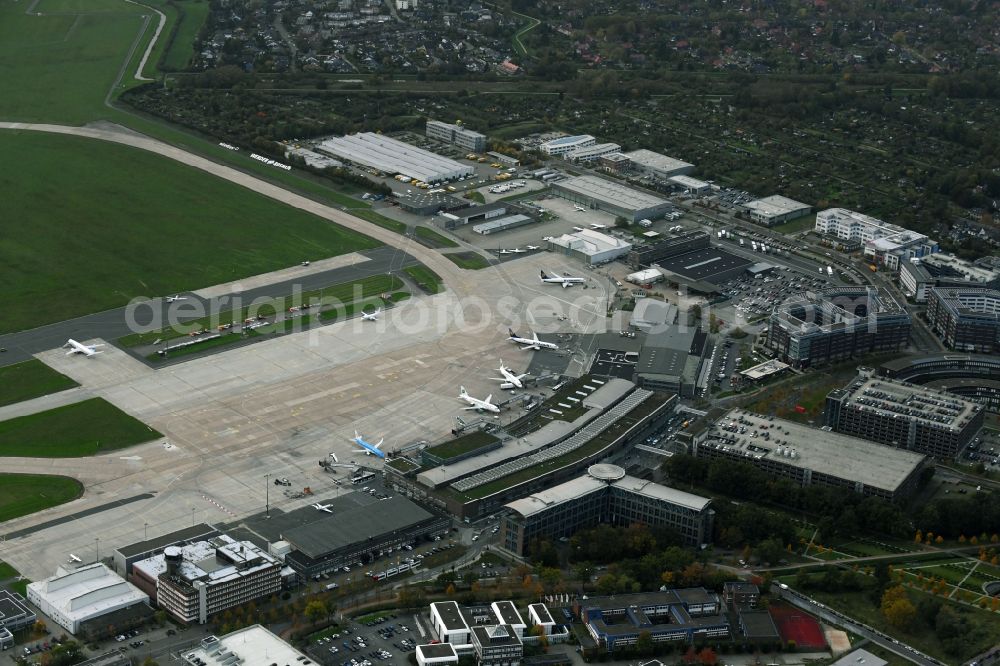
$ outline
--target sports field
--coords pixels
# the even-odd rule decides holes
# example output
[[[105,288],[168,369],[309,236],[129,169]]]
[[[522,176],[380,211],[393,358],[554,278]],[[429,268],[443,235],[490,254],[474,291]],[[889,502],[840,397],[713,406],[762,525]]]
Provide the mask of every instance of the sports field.
[[[0,406],[11,404],[61,391],[78,386],[75,381],[53,370],[40,361],[33,359],[24,362],[0,368]]]
[[[119,449],[161,437],[161,434],[100,398],[89,400],[37,413],[0,422],[0,457],[45,457],[52,458],[89,456]]]
[[[822,650],[826,648],[826,640],[822,630],[817,620],[803,611],[793,607],[775,605],[768,608],[784,642],[793,641],[799,649],[808,650]]]
[[[0,523],[37,512],[75,499],[83,493],[83,486],[78,480],[61,476],[0,473]],[[10,576],[5,575],[10,567],[0,562],[0,580]]]
[[[6,166],[0,170],[0,191],[4,198],[5,229],[0,248],[0,284],[6,285],[0,332],[11,332],[123,305],[136,296],[156,296],[197,289],[295,265],[305,258],[314,260],[378,246],[374,240],[187,167],[136,149],[81,138],[33,133],[4,133],[0,133],[0,150]]]

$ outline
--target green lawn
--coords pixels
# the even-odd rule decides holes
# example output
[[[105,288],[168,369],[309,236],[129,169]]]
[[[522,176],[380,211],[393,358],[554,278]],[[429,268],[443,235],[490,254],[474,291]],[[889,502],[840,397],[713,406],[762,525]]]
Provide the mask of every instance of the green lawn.
[[[414,230],[415,235],[434,248],[454,248],[459,247],[458,243],[446,237],[434,230],[427,227],[417,226]]]
[[[10,578],[16,577],[19,573],[12,566],[4,562],[0,561],[0,580],[6,580]]]
[[[37,359],[31,360],[0,368],[0,406],[11,404],[61,391],[78,386],[75,381],[53,370]]]
[[[99,397],[74,404],[0,422],[0,457],[82,457],[119,449],[158,438],[162,435]]]
[[[75,499],[83,493],[83,485],[76,479],[60,476],[0,473],[0,523],[37,512]],[[0,563],[0,580],[16,576],[17,572],[7,565]]]
[[[35,9],[41,13],[71,12],[82,9],[92,13],[31,16],[24,13],[30,2],[3,0],[0,4],[0,60],[3,64],[3,74],[0,78],[0,119],[35,122],[55,121],[78,124],[109,114],[104,101],[142,24],[141,14],[150,12],[147,8],[116,0],[99,0],[74,2],[42,0]],[[154,19],[147,30],[150,37],[157,23]],[[126,75],[131,81],[134,69]],[[136,51],[143,52],[144,42]]]
[[[499,440],[494,435],[480,431],[478,431],[464,435],[426,450],[427,453],[444,459],[452,458],[481,448]]]
[[[169,42],[163,61],[163,69],[171,71],[183,70],[188,66],[194,54],[193,44],[208,15],[210,6],[208,0],[177,0],[176,5],[183,11],[173,40]],[[161,39],[166,39],[168,35],[161,34]]]
[[[491,264],[481,255],[474,252],[457,252],[459,253],[444,254],[445,257],[461,268],[468,270],[477,270],[488,267]]]
[[[120,306],[139,295],[154,296],[205,287],[298,264],[304,259],[319,259],[379,245],[374,240],[176,163],[140,150],[81,138],[32,133],[0,133],[0,153],[14,169],[0,170],[0,189],[4,194],[4,215],[19,223],[7,225],[0,243],[0,283],[6,285],[6,302],[0,332],[14,331]]]
[[[816,214],[811,214],[773,227],[774,230],[784,234],[792,234],[815,228],[815,224]]]
[[[422,265],[406,267],[404,271],[422,290],[429,294],[435,294],[439,293],[443,290],[442,281],[440,277],[430,269]]]
[[[394,219],[389,218],[367,208],[352,208],[349,212],[353,215],[396,233],[401,234],[405,234],[407,230],[407,225]],[[355,201],[351,205],[357,205]]]

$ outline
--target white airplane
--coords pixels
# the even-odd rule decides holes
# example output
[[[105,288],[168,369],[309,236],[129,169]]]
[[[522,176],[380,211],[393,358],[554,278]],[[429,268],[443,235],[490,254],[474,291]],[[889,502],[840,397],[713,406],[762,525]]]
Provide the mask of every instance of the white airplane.
[[[584,228],[578,226],[574,226],[573,229],[575,231],[579,232],[584,231]]]
[[[165,298],[168,303],[183,300],[187,300],[187,297],[182,296],[178,295],[172,295],[174,296],[169,296]]]
[[[512,253],[523,253],[527,251],[521,248],[516,248],[511,250]]]
[[[575,210],[581,212],[587,212],[588,209],[582,206],[578,205],[574,205]]]
[[[468,410],[487,411],[497,413],[500,411],[499,407],[491,403],[492,394],[488,395],[486,399],[477,399],[468,394],[464,386],[461,385],[459,398],[472,405],[464,409]]]
[[[330,510],[332,505],[326,505],[319,503],[317,503],[312,505],[315,509],[329,513],[334,513]]]
[[[361,437],[357,431],[355,432],[355,437],[351,440],[363,448],[357,452],[362,452],[368,455],[374,455],[383,459],[385,458],[385,452],[381,451],[380,448],[384,441],[383,437],[378,443],[374,444],[369,443]]]
[[[519,336],[509,328],[509,340],[518,344],[527,345],[521,348],[527,350],[531,349],[536,350],[545,349],[558,350],[558,346],[553,343],[540,341],[536,333],[532,332],[532,338],[524,338]]]
[[[379,315],[382,309],[378,308],[373,312],[370,313],[362,312],[362,319],[366,321],[377,321]]]
[[[586,282],[586,278],[580,277],[561,276],[555,273],[548,275],[542,270],[540,273],[540,278],[543,283],[554,283],[561,284],[563,288],[571,287],[573,284]]]
[[[70,553],[69,556],[69,562],[76,563],[81,563],[82,559],[74,554]]]
[[[599,229],[603,229],[607,228],[607,225],[602,224],[598,223],[591,223],[590,226],[591,228],[596,230]]]
[[[66,355],[70,355],[78,353],[90,357],[104,352],[98,351],[95,348],[104,346],[103,344],[85,345],[70,338],[62,347],[70,349]]]
[[[526,246],[527,250],[532,251],[540,249],[540,247],[538,246],[528,245]]]
[[[522,379],[528,376],[528,373],[517,375],[511,372],[510,368],[505,367],[501,359],[500,367],[497,370],[502,374],[502,378],[491,378],[491,379],[502,382],[506,384],[510,384],[512,388],[523,388]]]
[[[504,255],[512,253],[510,252],[512,251],[505,249],[500,249],[499,252],[500,255]]]

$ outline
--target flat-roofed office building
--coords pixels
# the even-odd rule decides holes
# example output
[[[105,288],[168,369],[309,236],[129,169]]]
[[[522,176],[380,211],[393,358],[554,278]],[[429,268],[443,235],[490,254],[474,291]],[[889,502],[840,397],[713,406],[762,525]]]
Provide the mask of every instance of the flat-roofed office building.
[[[591,465],[586,475],[507,504],[508,513],[501,521],[501,543],[504,548],[518,555],[525,555],[534,540],[568,537],[582,529],[604,523],[622,525],[641,523],[652,526],[664,526],[675,530],[688,545],[696,546],[711,541],[714,512],[709,499],[626,475],[622,468],[611,464]]]

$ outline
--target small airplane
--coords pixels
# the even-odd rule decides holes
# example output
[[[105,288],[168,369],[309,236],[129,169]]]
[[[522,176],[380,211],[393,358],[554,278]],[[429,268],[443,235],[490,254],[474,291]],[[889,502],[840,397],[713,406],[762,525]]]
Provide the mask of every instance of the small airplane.
[[[165,298],[168,303],[183,300],[187,300],[187,297],[179,295],[172,295],[174,296],[169,296]]]
[[[370,313],[362,312],[362,319],[366,321],[378,321],[378,316],[381,311],[381,307]]]
[[[581,212],[586,212],[589,210],[588,209],[582,206],[578,205],[574,205],[575,210]]]
[[[538,246],[528,245],[526,246],[527,250],[532,251],[540,249],[540,247]]]
[[[312,507],[320,511],[329,513],[333,513],[331,509],[332,505],[325,505],[320,503],[312,504]]]
[[[500,249],[498,253],[501,255],[511,254],[510,253],[512,252],[510,250],[504,249]]]
[[[78,353],[90,357],[102,353],[101,351],[97,351],[96,348],[104,346],[103,344],[85,345],[70,338],[62,347],[70,349],[66,355],[70,355]]]
[[[561,284],[563,288],[571,287],[573,284],[586,282],[586,278],[579,277],[561,276],[555,273],[551,275],[547,275],[544,271],[540,271],[540,278],[543,283],[554,283]]]
[[[531,349],[536,350],[545,349],[558,350],[558,346],[553,343],[540,341],[536,333],[532,333],[533,338],[524,338],[519,336],[509,328],[509,340],[518,344],[527,345],[521,348],[527,350]]]
[[[600,229],[604,229],[608,226],[603,224],[597,223],[591,223],[590,226],[591,228],[596,230]]]
[[[69,556],[69,562],[74,563],[81,563],[82,559],[74,554],[70,553]]]
[[[527,251],[525,250],[520,248],[516,248],[511,250],[512,253],[523,253]]]
[[[513,374],[509,368],[505,367],[501,359],[500,367],[497,370],[502,374],[502,378],[490,378],[492,379],[503,382],[510,385],[515,388],[523,388],[522,379],[528,376],[528,373],[517,375]]]
[[[374,444],[369,443],[362,438],[356,430],[355,432],[355,437],[351,440],[363,448],[357,452],[362,452],[368,455],[374,455],[383,459],[385,458],[385,452],[380,449],[380,448],[384,441],[383,437],[378,443]]]
[[[498,406],[491,403],[492,394],[488,395],[486,399],[477,399],[468,394],[464,386],[461,386],[458,398],[465,401],[472,406],[465,408],[467,410],[488,411],[498,413],[500,410]]]
[[[583,227],[575,226],[574,225],[573,230],[579,232],[584,231],[584,229]]]

